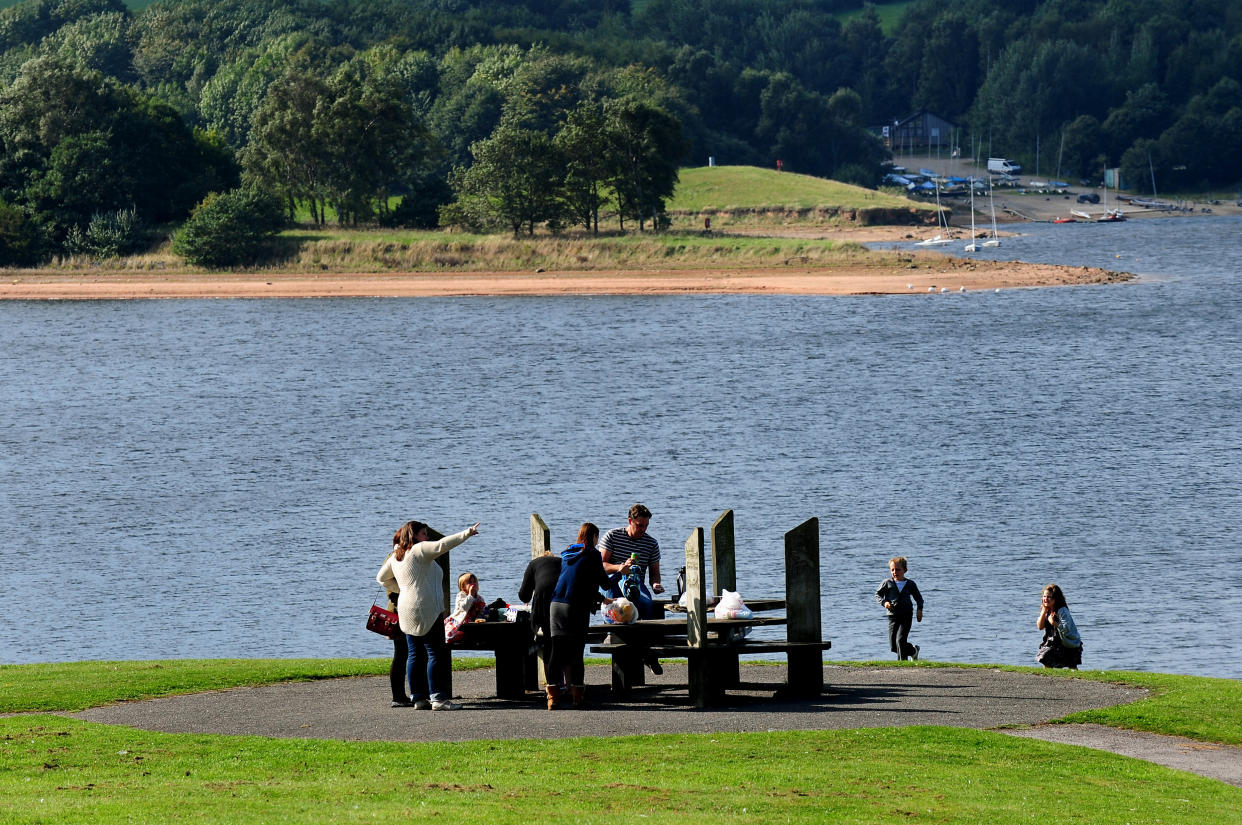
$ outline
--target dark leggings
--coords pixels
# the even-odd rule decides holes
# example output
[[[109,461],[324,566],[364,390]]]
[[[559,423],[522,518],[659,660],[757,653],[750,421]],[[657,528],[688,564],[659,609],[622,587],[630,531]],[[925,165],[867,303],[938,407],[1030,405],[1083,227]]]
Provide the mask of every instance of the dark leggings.
[[[392,638],[394,649],[394,653],[390,668],[390,681],[393,701],[407,702],[409,698],[406,686],[407,676],[408,646],[405,634],[400,632]]]
[[[545,669],[548,683],[553,685],[558,684],[563,674],[566,684],[570,686],[584,686],[584,663],[585,633],[580,634],[553,636],[551,642],[551,653],[548,664]]]
[[[580,607],[575,609],[569,604],[554,601],[550,606],[549,621],[551,640],[549,660],[545,668],[545,673],[549,685],[557,685],[563,677],[568,686],[584,686],[584,650],[590,618],[589,611]]]

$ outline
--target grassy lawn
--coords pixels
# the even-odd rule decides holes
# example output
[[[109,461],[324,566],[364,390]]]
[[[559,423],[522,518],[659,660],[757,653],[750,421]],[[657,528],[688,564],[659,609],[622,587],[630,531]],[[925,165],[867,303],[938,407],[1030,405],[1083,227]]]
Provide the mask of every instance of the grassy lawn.
[[[674,195],[666,208],[671,212],[697,212],[705,210],[836,207],[841,209],[854,210],[872,207],[906,209],[927,207],[903,197],[822,178],[748,166],[683,167],[679,173],[680,179]]]
[[[1057,822],[1238,822],[1242,789],[1113,754],[978,731],[928,727],[811,732],[690,735],[439,743],[367,743],[152,733],[41,714],[0,717],[0,823],[191,821],[229,823],[369,822],[409,818],[458,817],[594,823],[707,815],[714,822],[967,822],[1012,823],[1045,821],[1053,809]],[[268,682],[386,672],[386,660],[347,660],[103,662],[0,666],[0,711],[75,709],[118,699]],[[1155,674],[1087,672],[1076,676],[1148,686],[1154,697],[1125,707],[1076,715],[1074,719],[1239,741],[1242,682]],[[485,666],[488,660],[457,658],[457,666]]]

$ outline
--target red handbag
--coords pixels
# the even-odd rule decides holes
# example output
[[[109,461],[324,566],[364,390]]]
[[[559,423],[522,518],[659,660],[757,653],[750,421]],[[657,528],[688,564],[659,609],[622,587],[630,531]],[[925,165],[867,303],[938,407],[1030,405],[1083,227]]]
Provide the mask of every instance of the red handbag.
[[[401,633],[398,615],[394,612],[386,609],[373,602],[366,620],[366,629],[392,639]]]

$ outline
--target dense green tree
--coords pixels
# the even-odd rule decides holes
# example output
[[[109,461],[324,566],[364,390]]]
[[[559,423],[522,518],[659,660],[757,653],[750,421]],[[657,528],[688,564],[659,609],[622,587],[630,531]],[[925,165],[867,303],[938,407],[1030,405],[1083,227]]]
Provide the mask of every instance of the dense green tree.
[[[1063,141],[1061,149],[1061,174],[1067,177],[1075,177],[1085,179],[1098,179],[1107,164],[1107,158],[1101,151],[1103,144],[1102,127],[1098,119],[1090,115],[1082,115],[1067,125],[1063,132]]]
[[[1123,154],[1121,161],[1123,177],[1140,191],[1153,189],[1150,178],[1154,175],[1161,186],[1176,190],[1209,188],[1213,180],[1242,181],[1242,160],[1236,148],[1242,144],[1242,85],[1231,78],[1223,78],[1209,90],[1191,100],[1180,117],[1165,130],[1153,145],[1138,141]]]
[[[326,222],[326,209],[330,194],[329,179],[331,158],[329,150],[317,133],[318,118],[328,104],[330,93],[325,81],[307,72],[291,70],[270,86],[254,116],[249,142],[242,154],[243,178],[248,185],[275,193],[285,202],[290,218],[295,214],[298,202],[309,204],[314,221],[320,224]]]
[[[13,85],[0,93],[0,190],[11,203],[26,205],[52,236],[61,239],[71,226],[86,223],[95,212],[134,207],[142,220],[157,223],[182,217],[209,189],[235,178],[231,157],[205,135],[194,133],[170,107],[94,72],[85,71],[48,57],[29,61]]]
[[[974,31],[972,17],[964,14],[943,14],[936,18],[929,31],[924,32],[921,66],[913,102],[916,109],[928,109],[956,121],[970,108],[980,81],[980,60],[978,39]]]
[[[610,155],[610,142],[604,113],[598,105],[584,102],[570,114],[564,126],[555,137],[554,144],[565,164],[563,199],[568,216],[588,230],[598,234],[600,209],[607,201],[606,184],[613,164]]]
[[[276,37],[259,47],[245,49],[234,60],[223,65],[202,87],[197,108],[200,118],[206,126],[219,132],[231,146],[240,150],[247,143],[254,114],[261,104],[269,86],[283,75],[291,67],[293,55],[306,44],[308,36],[303,32]]]
[[[516,235],[524,228],[532,235],[538,224],[549,221],[556,225],[564,213],[561,197],[561,181],[564,165],[551,138],[545,133],[504,122],[489,137],[472,145],[473,164],[455,170],[453,182],[459,197],[458,209],[447,214],[486,220],[490,217],[506,226]]]
[[[41,255],[42,241],[38,225],[24,209],[0,201],[0,266],[26,266],[36,263]]]
[[[279,198],[249,189],[237,189],[217,194],[213,193],[195,208],[189,219],[174,235],[172,250],[193,265],[211,268],[217,268],[257,262],[269,252],[272,239],[284,225],[283,209]]]
[[[1140,138],[1155,138],[1168,126],[1173,112],[1167,97],[1155,83],[1148,83],[1126,94],[1124,102],[1110,111],[1101,128],[1103,142],[1099,150],[1107,154],[1109,162],[1117,162],[1124,151]]]
[[[64,63],[89,71],[97,71],[106,76],[131,84],[136,78],[128,36],[130,20],[127,11],[107,11],[76,20],[62,27],[43,41],[42,48],[45,53],[55,55]]]
[[[415,114],[400,74],[393,72],[395,56],[389,50],[367,51],[340,66],[328,81],[327,89],[331,97],[320,116],[317,130],[331,158],[329,181],[332,199],[342,222],[356,223],[386,210],[390,195],[408,188],[431,149],[432,139]]]
[[[442,59],[440,65],[440,89],[428,117],[428,125],[439,136],[446,152],[445,166],[449,168],[470,163],[470,147],[475,143],[488,137],[500,122],[505,101],[503,93],[492,80],[488,71],[475,72],[485,53],[482,48],[467,50],[450,50]]]
[[[626,217],[637,220],[641,231],[648,217],[656,228],[666,200],[672,196],[679,178],[678,169],[686,148],[679,121],[666,111],[647,102],[630,98],[605,101],[604,113],[610,145],[610,153],[615,159],[615,166],[610,183],[618,204],[618,214],[623,224]]]
[[[129,11],[125,3],[120,0],[28,0],[0,10],[0,52],[24,45],[33,46],[40,44],[44,39],[55,35],[61,28],[98,15],[115,14],[127,16]]]
[[[390,195],[408,192],[435,149],[433,139],[416,116],[398,57],[388,48],[364,52],[343,63],[325,80],[305,71],[291,70],[271,87],[255,114],[250,142],[242,156],[248,182],[264,186],[283,197],[293,213],[296,203],[308,203],[316,222],[324,222],[328,205],[334,207],[342,224],[368,220],[387,211]]]
[[[1110,89],[1107,80],[1099,76],[1094,55],[1084,47],[1068,41],[1040,42],[1024,40],[1006,49],[982,85],[968,119],[977,134],[990,134],[993,153],[1030,157],[1038,145],[1044,154],[1057,151],[1059,132],[1063,124],[1082,114],[1101,114],[1105,109]],[[1034,173],[1037,162],[1029,165]]]

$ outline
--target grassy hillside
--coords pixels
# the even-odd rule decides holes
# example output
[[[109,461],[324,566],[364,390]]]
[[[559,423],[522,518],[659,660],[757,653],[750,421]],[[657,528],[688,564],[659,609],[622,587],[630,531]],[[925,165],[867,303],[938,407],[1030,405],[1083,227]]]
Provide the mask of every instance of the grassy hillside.
[[[675,193],[667,208],[675,212],[699,212],[709,210],[751,210],[776,208],[799,209],[833,206],[843,209],[860,209],[874,207],[903,209],[915,205],[910,200],[881,192],[822,178],[748,166],[686,167],[679,172],[680,180]]]
[[[904,197],[821,178],[747,166],[688,167],[680,171],[680,182],[667,208],[674,228],[689,229],[699,225],[704,217],[712,217],[714,227],[724,228],[734,224],[808,222],[821,224],[847,222],[869,225],[911,225],[933,220],[934,206],[909,200]]]

